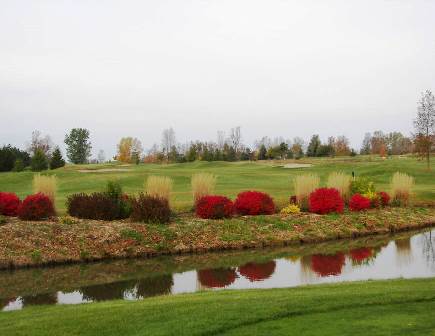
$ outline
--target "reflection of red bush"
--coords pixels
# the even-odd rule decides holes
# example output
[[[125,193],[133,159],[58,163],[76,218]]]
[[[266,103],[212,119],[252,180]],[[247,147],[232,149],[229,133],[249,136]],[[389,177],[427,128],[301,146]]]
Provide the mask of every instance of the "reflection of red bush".
[[[367,259],[371,258],[373,255],[373,250],[369,248],[361,248],[357,249],[354,249],[350,251],[350,255],[352,260],[357,263],[360,263]]]
[[[214,269],[206,269],[198,271],[198,279],[200,283],[204,286],[212,288],[220,288],[225,287],[233,283],[237,277],[235,269],[231,268],[216,268]]]
[[[219,219],[229,217],[231,217],[233,213],[233,202],[229,199],[227,197],[210,195],[211,196],[204,196],[199,199],[196,204],[196,215],[201,218],[208,219]]]
[[[349,202],[349,207],[351,211],[359,211],[363,210],[368,209],[371,207],[371,203],[370,199],[363,196],[357,193],[356,192],[351,198]]]
[[[313,271],[317,273],[321,276],[340,275],[342,270],[342,268],[345,263],[345,257],[343,253],[338,253],[334,255],[313,255],[311,259],[311,266]]]
[[[20,200],[17,196],[16,194],[12,193],[4,192],[0,192],[0,215],[11,216],[17,216],[17,214],[18,208],[20,204]]]
[[[334,188],[318,188],[310,194],[309,199],[309,210],[314,213],[321,214],[325,214],[333,212],[342,213],[344,206],[344,202],[340,195],[339,191]]]
[[[274,273],[276,264],[274,260],[268,262],[262,263],[255,263],[251,262],[239,267],[239,273],[248,278],[251,282],[263,280],[268,278]]]
[[[241,215],[260,215],[264,214],[267,215],[275,213],[275,206],[272,198],[268,194],[256,191],[246,191],[238,194],[238,195],[234,203],[234,207],[237,213]]]

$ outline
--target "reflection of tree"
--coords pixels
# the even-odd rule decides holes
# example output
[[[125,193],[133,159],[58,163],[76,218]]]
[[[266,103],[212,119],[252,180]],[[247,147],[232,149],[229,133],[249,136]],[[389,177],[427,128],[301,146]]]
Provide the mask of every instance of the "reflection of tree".
[[[435,242],[434,244],[435,237],[432,237],[432,231],[423,233],[422,237],[423,245],[423,253],[426,259],[426,260],[430,267],[435,269]]]
[[[171,273],[166,275],[162,275],[146,278],[140,279],[137,284],[137,298],[142,297],[142,298],[160,295],[169,294],[171,290],[173,283],[173,279]]]
[[[22,301],[23,307],[30,305],[45,305],[56,304],[57,302],[57,293],[49,293],[47,294],[41,294],[26,296],[22,297]]]
[[[234,268],[216,268],[214,269],[206,269],[198,271],[198,279],[200,283],[204,286],[212,288],[216,288],[225,287],[233,283],[237,277],[236,272]]]
[[[309,282],[310,279],[312,279],[313,275],[311,267],[311,256],[307,255],[305,255],[300,258],[301,274],[301,278],[304,283]]]
[[[366,262],[369,260],[374,257],[374,252],[372,248],[368,248],[364,247],[365,248],[360,248],[351,250],[350,252],[350,256],[352,260],[352,263],[356,265],[360,265]]]
[[[395,240],[396,249],[397,253],[397,259],[400,265],[401,264],[409,264],[411,261],[411,238],[409,237],[407,238],[402,238]]]
[[[248,278],[251,282],[264,280],[270,277],[274,273],[276,265],[274,260],[268,262],[262,263],[255,263],[251,262],[239,267],[239,273]]]
[[[126,291],[133,290],[135,286],[135,281],[129,280],[131,281],[125,281],[117,282],[106,284],[94,285],[86,287],[81,288],[80,291],[82,293],[84,301],[85,300],[99,301],[119,299],[123,299]]]
[[[322,277],[326,276],[337,275],[341,275],[342,268],[345,263],[345,257],[343,253],[338,253],[334,255],[313,255],[311,259],[311,264],[312,270]]]

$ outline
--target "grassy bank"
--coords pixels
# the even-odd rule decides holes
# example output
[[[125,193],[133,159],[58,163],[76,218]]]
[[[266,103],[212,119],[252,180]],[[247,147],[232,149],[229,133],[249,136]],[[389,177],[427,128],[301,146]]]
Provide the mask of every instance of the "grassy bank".
[[[312,168],[290,169],[280,167],[284,162],[200,162],[163,165],[153,164],[129,165],[82,165],[78,166],[70,165],[46,174],[56,174],[60,182],[56,206],[60,213],[65,213],[65,198],[70,194],[78,192],[87,192],[104,190],[107,180],[118,179],[127,193],[136,193],[143,190],[144,181],[150,175],[159,175],[170,176],[174,181],[174,191],[171,197],[171,203],[175,210],[190,210],[193,204],[190,188],[190,179],[193,173],[208,172],[218,175],[216,193],[231,197],[235,197],[239,191],[256,189],[270,193],[280,206],[287,204],[289,196],[293,193],[292,179],[295,175],[307,172],[318,173],[323,183],[332,171],[342,171],[348,173],[355,172],[357,176],[367,176],[374,181],[379,190],[387,190],[391,177],[397,170],[414,176],[416,181],[415,192],[415,199],[419,201],[435,201],[435,173],[426,170],[425,163],[412,157],[394,157],[383,160],[378,157],[358,156],[354,158],[349,157],[330,159],[307,159],[296,161],[300,163],[313,163]],[[32,193],[32,180],[34,173],[30,172],[0,173],[0,191],[16,192],[21,198]]]
[[[151,298],[136,302],[114,301],[73,306],[42,306],[29,308],[22,311],[0,313],[0,334],[5,335],[213,335],[288,335],[292,334],[313,335],[424,335],[433,334],[435,330],[435,320],[432,315],[435,308],[435,279],[376,281],[310,286],[288,289],[225,291]]]
[[[152,225],[120,221],[108,222],[81,220],[29,222],[9,218],[5,225],[0,226],[0,268],[73,262],[142,256],[154,256],[160,254],[197,253],[206,251],[297,244],[301,242],[319,242],[343,238],[353,238],[366,235],[381,234],[425,227],[435,225],[435,208],[385,208],[371,210],[364,212],[347,212],[342,215],[332,214],[322,216],[308,213],[286,216],[280,215],[245,217],[238,217],[222,220],[206,220],[184,216],[178,216],[168,225]]]

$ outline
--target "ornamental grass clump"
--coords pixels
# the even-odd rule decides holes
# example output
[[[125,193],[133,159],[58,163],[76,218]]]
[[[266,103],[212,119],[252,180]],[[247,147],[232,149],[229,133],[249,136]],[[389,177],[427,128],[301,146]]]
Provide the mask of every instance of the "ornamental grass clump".
[[[338,190],[342,198],[346,200],[349,198],[350,192],[351,180],[351,176],[341,172],[333,172],[328,176],[327,185],[328,188],[333,188]]]
[[[191,183],[192,191],[195,205],[201,197],[208,195],[212,195],[215,189],[217,177],[215,175],[208,173],[197,173],[192,176]]]
[[[294,182],[294,187],[296,198],[297,203],[302,210],[308,210],[308,199],[310,194],[316,189],[317,189],[320,183],[320,180],[318,176],[314,174],[306,174],[304,175],[300,175],[295,177]]]
[[[396,172],[393,176],[390,184],[392,204],[398,206],[406,206],[408,205],[414,183],[414,178],[404,173]]]
[[[151,197],[167,200],[169,203],[170,195],[172,190],[173,182],[171,178],[163,176],[149,176],[145,184],[146,194]]]
[[[56,195],[57,189],[57,177],[54,175],[48,176],[39,174],[35,174],[33,178],[33,193],[36,194],[40,193],[45,195],[50,199],[53,204],[55,204]]]

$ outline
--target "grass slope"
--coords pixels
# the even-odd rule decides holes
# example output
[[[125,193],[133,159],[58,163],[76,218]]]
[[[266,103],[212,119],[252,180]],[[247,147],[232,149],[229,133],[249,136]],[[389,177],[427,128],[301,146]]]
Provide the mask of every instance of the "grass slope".
[[[417,280],[402,280],[348,283],[310,286],[287,289],[206,292],[195,294],[151,298],[142,301],[132,302],[118,301],[72,306],[52,306],[27,308],[22,311],[0,313],[0,335],[179,335],[343,335],[435,335],[435,321],[433,313],[435,308],[435,279],[419,279]]]
[[[379,190],[388,189],[389,182],[394,172],[399,171],[413,175],[416,179],[415,196],[420,200],[435,200],[435,173],[427,170],[424,162],[411,157],[395,157],[383,160],[378,157],[359,156],[355,158],[317,159],[305,159],[297,162],[302,163],[314,163],[313,168],[289,169],[273,166],[271,162],[237,162],[233,163],[223,162],[199,162],[167,165],[147,164],[126,166],[116,165],[88,165],[76,166],[70,165],[46,174],[56,174],[59,179],[59,189],[56,207],[61,212],[65,212],[65,202],[67,195],[78,192],[88,192],[104,190],[107,180],[118,179],[127,193],[135,193],[143,190],[144,180],[150,175],[163,175],[172,177],[174,181],[174,192],[172,196],[172,205],[178,210],[189,210],[192,206],[192,198],[190,190],[190,179],[193,173],[208,172],[218,175],[218,180],[216,193],[234,197],[242,190],[255,189],[268,192],[282,205],[286,203],[293,190],[291,179],[296,175],[307,172],[319,173],[323,184],[329,173],[334,171],[355,172],[357,176],[369,176],[376,184]],[[33,172],[14,173],[0,173],[0,191],[16,192],[21,198],[31,193]],[[120,171],[97,172],[101,169],[113,169],[119,167]],[[95,171],[85,173],[78,171],[84,169]]]

